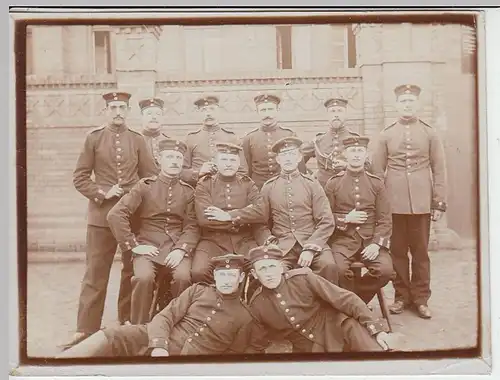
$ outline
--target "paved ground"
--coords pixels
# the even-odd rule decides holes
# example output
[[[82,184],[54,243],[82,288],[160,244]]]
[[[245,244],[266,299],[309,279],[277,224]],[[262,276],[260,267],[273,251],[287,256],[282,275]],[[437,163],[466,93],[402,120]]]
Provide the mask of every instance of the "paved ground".
[[[465,348],[475,346],[477,337],[476,259],[476,254],[472,249],[458,251],[433,252],[431,256],[432,264],[432,282],[433,294],[429,305],[433,312],[433,318],[429,320],[420,319],[409,311],[391,318],[399,348],[403,350],[437,350],[455,348]],[[60,263],[49,263],[33,262],[28,265],[28,314],[27,319],[28,355],[35,357],[49,357],[58,352],[57,345],[67,340],[75,329],[79,289],[84,267],[84,262],[75,261]],[[115,262],[112,269],[108,294],[103,321],[104,325],[116,324],[116,306],[120,269],[120,263]],[[387,300],[392,301],[393,291],[391,284],[384,289]],[[286,350],[286,346],[281,345],[272,347],[271,352]],[[378,305],[374,303],[375,312],[379,314]]]

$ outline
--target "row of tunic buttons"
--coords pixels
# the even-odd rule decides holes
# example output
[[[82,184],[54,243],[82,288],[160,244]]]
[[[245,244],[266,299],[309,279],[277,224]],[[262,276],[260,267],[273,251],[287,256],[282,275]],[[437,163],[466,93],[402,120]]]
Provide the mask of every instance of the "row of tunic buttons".
[[[411,149],[411,145],[410,144],[411,140],[410,135],[410,126],[408,125],[405,126],[406,132],[405,131],[406,137],[406,149]],[[406,161],[407,169],[410,169],[411,167],[411,160],[407,157],[411,156],[411,152],[407,151],[409,152],[406,152]],[[411,172],[408,171],[407,175],[411,175]]]
[[[359,197],[360,199],[359,188],[359,178],[355,178],[354,180],[355,184],[354,191],[355,189],[355,195],[356,201],[355,206],[356,204],[356,209],[360,206]],[[360,226],[358,226],[357,225],[356,230],[360,230]]]
[[[281,300],[280,303],[281,306],[285,306],[286,304],[287,303],[283,300]],[[289,319],[292,322],[296,321],[294,316],[290,316]],[[276,296],[279,300],[283,296],[279,293],[277,293]],[[290,310],[289,308],[285,308],[285,314],[287,314],[291,311]],[[308,335],[309,338],[313,340],[314,336],[312,333]],[[301,327],[300,324],[294,324],[295,328],[297,328],[297,329]],[[301,332],[305,334],[307,331],[306,329],[302,329]]]
[[[200,336],[200,332],[201,334],[207,326],[208,327],[207,323],[204,323],[198,330],[198,332],[195,332],[194,335],[195,337],[199,337]],[[212,319],[212,317],[208,316],[206,319],[207,322],[210,322]],[[191,343],[194,338],[190,337],[186,340]],[[214,315],[216,314],[216,310],[215,309],[211,311],[211,314]],[[217,303],[217,307],[219,307],[222,305],[219,303]]]
[[[231,198],[230,194],[231,192],[231,188],[230,184],[226,184],[226,199],[227,207],[230,208],[232,207],[230,202]]]
[[[169,213],[170,212],[171,212],[170,206],[171,204],[172,190],[172,186],[169,186],[168,191],[169,191],[168,195],[167,202],[168,207],[166,211]],[[168,223],[170,220],[170,219],[167,215],[166,221],[165,232],[168,233],[169,233],[168,228]]]
[[[292,232],[295,232],[295,226],[294,215],[292,215],[293,211],[292,204],[293,204],[292,199],[293,193],[290,191],[292,191],[292,187],[291,186],[286,188],[287,190],[287,195],[290,215],[291,223],[292,228],[291,229]],[[290,179],[286,182],[290,185],[291,183]]]
[[[117,138],[115,142],[117,154],[116,156],[118,169],[117,171],[118,175],[118,182],[120,183],[122,180],[121,176],[122,172],[121,167],[120,169],[121,164],[120,160],[122,157],[121,155],[122,149],[123,148],[119,147],[120,143],[120,141],[118,138],[121,136],[117,132],[116,137]]]

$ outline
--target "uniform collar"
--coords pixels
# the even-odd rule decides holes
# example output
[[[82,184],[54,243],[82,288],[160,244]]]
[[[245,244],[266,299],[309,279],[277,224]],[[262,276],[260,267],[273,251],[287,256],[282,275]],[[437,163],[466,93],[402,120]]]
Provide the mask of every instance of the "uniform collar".
[[[159,129],[155,131],[151,131],[147,129],[143,129],[142,132],[143,135],[148,137],[152,137],[155,138],[160,136],[161,134],[161,130]]]
[[[288,180],[294,179],[299,177],[300,176],[300,172],[297,168],[296,170],[290,173],[282,172],[280,173],[280,177],[285,179]]]
[[[274,131],[278,128],[278,122],[275,122],[274,124],[267,126],[261,125],[260,129],[265,132],[269,132]]]
[[[404,125],[408,125],[415,124],[418,120],[418,118],[417,117],[413,117],[411,118],[399,118],[399,123]]]
[[[125,123],[119,126],[114,124],[108,124],[108,129],[114,133],[122,133],[129,129]]]
[[[229,301],[237,299],[239,300],[240,298],[240,293],[238,290],[233,293],[229,294],[224,294],[218,291],[214,284],[212,286],[216,293],[217,299],[221,301]]]
[[[224,176],[219,173],[217,175],[217,179],[223,182],[233,182],[236,178],[236,174],[233,176],[227,177],[229,176]]]
[[[357,171],[353,171],[348,168],[346,168],[346,171],[349,176],[353,178],[359,178],[365,174],[365,171],[363,170]]]
[[[169,185],[172,185],[178,182],[179,181],[179,177],[170,177],[164,174],[165,173],[160,173],[159,175],[159,179],[163,182]]]
[[[340,135],[344,133],[347,129],[345,125],[345,123],[343,123],[339,128],[335,129],[330,126],[328,130],[329,134],[333,137],[337,135]]]
[[[209,126],[204,124],[202,128],[204,131],[211,132],[216,132],[220,130],[221,128],[219,124],[213,125],[214,126]]]

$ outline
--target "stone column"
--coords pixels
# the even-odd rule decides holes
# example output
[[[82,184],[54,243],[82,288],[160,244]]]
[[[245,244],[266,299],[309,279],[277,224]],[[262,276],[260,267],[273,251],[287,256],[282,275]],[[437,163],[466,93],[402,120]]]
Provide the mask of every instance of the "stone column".
[[[375,137],[379,131],[396,119],[393,90],[397,85],[405,83],[415,83],[422,87],[422,93],[421,97],[422,107],[420,117],[438,129],[442,136],[446,126],[446,115],[442,100],[443,88],[442,75],[447,69],[446,64],[441,55],[442,30],[438,26],[407,24],[359,24],[355,26],[356,45],[358,54],[358,60],[363,79],[364,125],[364,133]],[[430,250],[455,249],[461,246],[459,236],[447,227],[446,216],[438,223],[432,223]]]
[[[117,26],[115,29],[115,52],[116,60],[115,64],[116,70],[117,89],[120,91],[125,91],[132,94],[131,103],[132,111],[129,122],[134,127],[139,124],[139,109],[138,102],[142,99],[148,97],[152,97],[156,95],[156,74],[157,60],[158,40],[152,32],[145,26]]]

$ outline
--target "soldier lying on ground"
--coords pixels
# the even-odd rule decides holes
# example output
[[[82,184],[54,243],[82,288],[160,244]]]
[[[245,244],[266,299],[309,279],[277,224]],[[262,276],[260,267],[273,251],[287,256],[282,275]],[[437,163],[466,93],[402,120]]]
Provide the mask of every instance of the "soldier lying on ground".
[[[215,285],[195,284],[187,289],[158,314],[147,324],[107,328],[96,333],[82,342],[59,355],[59,358],[124,356],[154,356],[228,354],[251,352],[262,352],[269,343],[264,337],[266,332],[257,325],[250,312],[240,299],[239,286],[244,278],[243,268],[244,256],[230,254],[212,259]]]
[[[282,263],[283,251],[276,245],[256,247],[249,254],[249,259],[252,265],[252,274],[263,284],[254,294],[249,305],[253,315],[269,332],[275,332],[292,343],[294,352],[382,351],[390,349],[389,342],[390,336],[384,332],[365,303],[355,294],[336,285],[313,273],[310,268],[305,267],[284,272]]]

